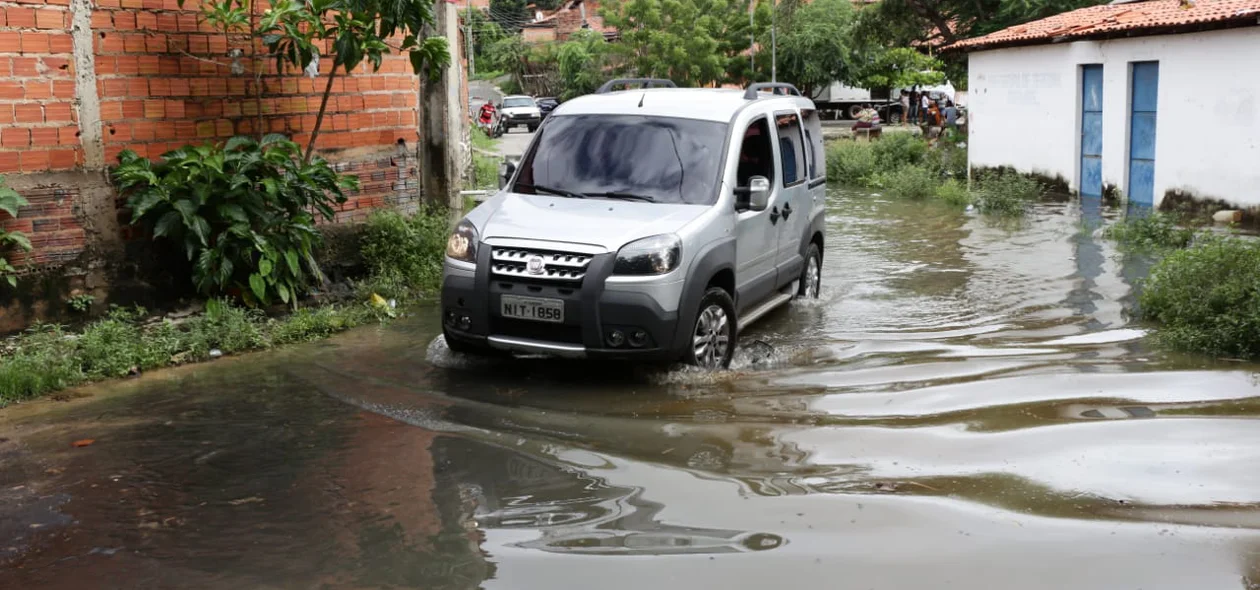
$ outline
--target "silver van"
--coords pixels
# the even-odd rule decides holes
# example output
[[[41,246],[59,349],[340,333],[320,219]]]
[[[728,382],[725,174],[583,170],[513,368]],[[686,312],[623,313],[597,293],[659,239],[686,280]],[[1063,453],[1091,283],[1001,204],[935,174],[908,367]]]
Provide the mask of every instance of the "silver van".
[[[501,168],[501,191],[467,214],[448,239],[441,296],[443,331],[448,347],[457,352],[481,354],[528,353],[568,357],[683,362],[710,369],[726,368],[732,360],[739,331],[795,297],[819,297],[824,239],[825,169],[821,122],[814,103],[788,84],[756,83],[743,90],[677,88],[667,80],[625,79],[608,82],[598,92],[563,103],[546,119],[519,162]]]

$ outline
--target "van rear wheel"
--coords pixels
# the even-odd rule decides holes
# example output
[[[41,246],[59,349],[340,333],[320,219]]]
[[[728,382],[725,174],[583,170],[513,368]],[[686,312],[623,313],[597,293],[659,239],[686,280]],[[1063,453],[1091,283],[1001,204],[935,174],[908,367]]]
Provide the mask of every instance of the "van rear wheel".
[[[797,297],[802,298],[815,299],[819,298],[821,289],[821,254],[816,243],[811,243],[808,251],[806,260],[799,279]]]
[[[728,293],[723,289],[714,287],[707,290],[700,302],[692,330],[691,344],[684,356],[684,362],[708,370],[720,370],[729,367],[735,350],[736,342],[736,318],[733,301]]]

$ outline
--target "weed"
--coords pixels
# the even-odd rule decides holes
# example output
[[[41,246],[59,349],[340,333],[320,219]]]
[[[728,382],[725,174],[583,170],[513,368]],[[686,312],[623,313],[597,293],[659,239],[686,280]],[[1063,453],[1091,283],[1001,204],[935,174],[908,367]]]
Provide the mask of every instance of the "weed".
[[[960,181],[951,178],[947,180],[936,189],[936,197],[941,201],[952,206],[960,208],[964,208],[972,203],[972,195]]]
[[[494,151],[497,147],[498,141],[488,135],[479,127],[473,126],[471,130],[471,142],[473,147],[485,150]]]
[[[274,320],[268,324],[271,345],[279,345],[323,339],[349,329],[376,320],[376,315],[367,306],[354,306],[346,308],[327,307],[300,310],[283,320]]]
[[[91,307],[95,300],[94,296],[86,294],[81,294],[70,297],[65,301],[71,310],[77,313],[85,313],[91,309]]]
[[[862,185],[867,184],[869,179],[878,172],[876,156],[870,142],[838,141],[830,144],[826,150],[827,170],[828,179],[843,184],[851,184]]]
[[[881,173],[874,178],[872,183],[885,190],[888,195],[896,198],[925,199],[935,195],[939,182],[939,178],[933,171],[921,166],[905,166],[893,172]]]
[[[1133,251],[1154,251],[1183,248],[1189,245],[1198,233],[1193,229],[1178,227],[1180,216],[1162,212],[1152,212],[1147,215],[1133,215],[1106,228],[1103,232],[1103,237],[1116,241],[1124,248]]]
[[[995,172],[983,176],[979,181],[974,197],[975,206],[981,213],[1004,216],[1020,216],[1026,213],[1029,205],[1043,194],[1043,188],[1037,181],[1017,173],[999,173]]]
[[[1260,359],[1260,268],[1260,242],[1238,237],[1204,237],[1189,248],[1172,252],[1155,265],[1139,297],[1139,310],[1142,317],[1159,322],[1156,339],[1159,343],[1174,349],[1227,357]]]
[[[446,211],[433,208],[422,210],[409,217],[390,211],[381,211],[373,214],[367,222],[362,243],[362,256],[375,282],[388,283],[400,291],[433,291],[440,285],[443,259],[450,228]],[[406,293],[395,291],[393,297],[402,297]]]
[[[915,166],[923,163],[929,149],[928,143],[922,139],[907,133],[894,133],[883,136],[879,141],[870,142],[878,170],[885,172],[889,172],[905,166]]]
[[[474,153],[473,160],[472,180],[470,190],[495,190],[498,186],[498,176],[500,160],[497,158]]]

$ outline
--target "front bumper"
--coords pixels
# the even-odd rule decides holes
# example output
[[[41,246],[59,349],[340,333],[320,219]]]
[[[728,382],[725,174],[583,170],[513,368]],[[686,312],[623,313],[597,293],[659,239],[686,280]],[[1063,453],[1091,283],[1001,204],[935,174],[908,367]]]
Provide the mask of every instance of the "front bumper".
[[[535,125],[540,123],[543,118],[541,114],[523,114],[519,115],[504,115],[503,119],[505,125]]]
[[[685,339],[679,329],[678,311],[666,311],[651,295],[641,292],[605,289],[606,280],[611,273],[614,254],[595,255],[580,285],[556,285],[491,275],[490,247],[483,243],[479,248],[479,261],[475,270],[447,262],[441,295],[443,331],[447,339],[479,348],[490,348],[520,353],[546,354],[559,357],[651,361],[675,361],[682,355]],[[562,300],[564,309],[564,322],[556,324],[502,317],[500,301],[503,294]],[[647,338],[640,346],[632,346],[629,336],[641,331]],[[626,338],[615,347],[609,339],[617,330]]]

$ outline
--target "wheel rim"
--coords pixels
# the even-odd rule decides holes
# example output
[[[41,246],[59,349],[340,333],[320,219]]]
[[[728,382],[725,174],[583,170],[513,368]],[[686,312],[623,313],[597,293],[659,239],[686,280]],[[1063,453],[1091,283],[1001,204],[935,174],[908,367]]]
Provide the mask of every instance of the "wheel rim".
[[[698,317],[693,337],[693,353],[698,365],[705,368],[712,369],[719,368],[723,361],[730,342],[730,323],[726,312],[721,306],[714,304],[705,308]]]
[[[805,288],[805,296],[809,298],[816,298],[819,296],[820,284],[820,271],[817,257],[810,257],[807,267],[805,279],[806,283]]]

